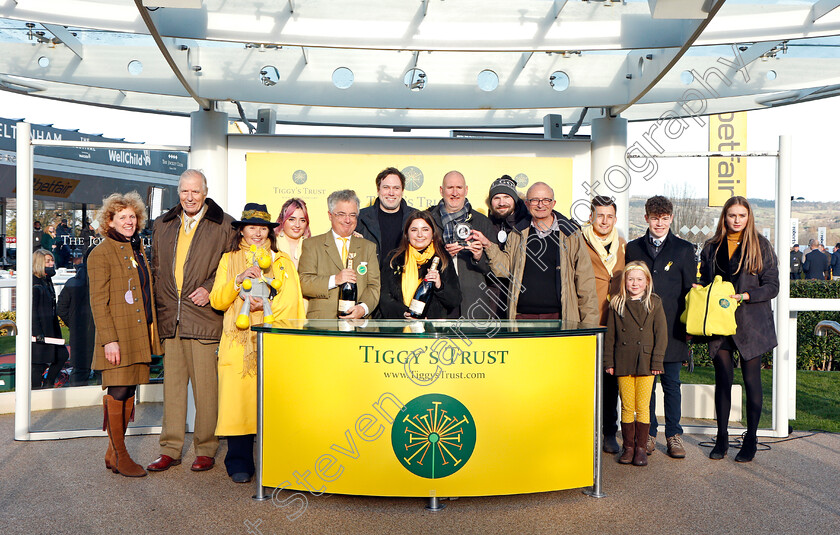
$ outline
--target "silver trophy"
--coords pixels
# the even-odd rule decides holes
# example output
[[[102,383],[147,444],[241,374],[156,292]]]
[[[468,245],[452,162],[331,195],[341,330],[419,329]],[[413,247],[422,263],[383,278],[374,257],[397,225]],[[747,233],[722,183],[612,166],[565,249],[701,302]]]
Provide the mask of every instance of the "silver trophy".
[[[466,222],[456,223],[454,230],[454,233],[457,239],[456,243],[464,247],[468,245],[467,241],[471,234],[472,228],[470,224]]]

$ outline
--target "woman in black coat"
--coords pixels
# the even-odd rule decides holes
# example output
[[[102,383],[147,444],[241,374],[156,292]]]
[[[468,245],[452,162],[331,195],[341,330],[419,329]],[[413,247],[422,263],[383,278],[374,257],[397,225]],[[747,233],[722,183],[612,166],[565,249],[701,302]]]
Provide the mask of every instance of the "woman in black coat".
[[[709,341],[709,351],[715,367],[715,405],[718,430],[715,446],[709,455],[711,459],[723,459],[728,448],[728,417],[731,405],[731,387],[733,380],[734,352],[739,352],[747,400],[747,428],[742,447],[734,460],[747,463],[753,459],[757,449],[757,429],[762,407],[761,366],[761,355],[773,349],[777,342],[770,301],[779,293],[778,260],[769,241],[757,232],[751,207],[744,197],[737,196],[729,199],[724,205],[714,238],[706,243],[701,255],[701,285],[709,285],[717,274],[734,285],[736,294],[731,297],[740,303],[735,315],[737,330],[733,336],[715,337]]]
[[[53,255],[45,250],[39,249],[33,253],[32,333],[36,341],[32,343],[31,358],[31,373],[32,389],[42,388],[42,378],[45,369],[50,368],[46,378],[43,382],[43,387],[52,387],[68,356],[67,348],[63,345],[55,345],[46,343],[44,338],[62,338],[61,330],[56,311],[56,295],[51,279],[55,274],[55,263]]]
[[[410,319],[409,311],[415,291],[423,281],[433,282],[431,297],[423,312],[424,317],[431,319],[444,319],[461,301],[461,292],[454,266],[447,253],[440,234],[435,225],[431,215],[426,211],[417,211],[405,222],[401,244],[391,255],[390,260],[381,273],[382,288],[379,303],[379,308],[384,319]],[[437,270],[430,269],[435,256],[439,259],[440,264]]]

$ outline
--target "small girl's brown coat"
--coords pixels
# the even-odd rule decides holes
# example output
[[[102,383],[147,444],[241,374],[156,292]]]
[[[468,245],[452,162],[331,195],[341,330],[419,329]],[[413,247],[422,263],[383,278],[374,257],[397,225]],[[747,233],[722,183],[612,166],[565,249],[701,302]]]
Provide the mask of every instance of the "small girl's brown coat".
[[[661,300],[656,294],[651,294],[651,310],[645,312],[642,306],[631,306],[631,302],[627,300],[623,318],[610,306],[608,313],[604,352],[604,368],[615,368],[614,376],[643,375],[652,375],[652,370],[664,371],[663,362],[668,340],[667,324]],[[633,305],[639,305],[638,301]]]

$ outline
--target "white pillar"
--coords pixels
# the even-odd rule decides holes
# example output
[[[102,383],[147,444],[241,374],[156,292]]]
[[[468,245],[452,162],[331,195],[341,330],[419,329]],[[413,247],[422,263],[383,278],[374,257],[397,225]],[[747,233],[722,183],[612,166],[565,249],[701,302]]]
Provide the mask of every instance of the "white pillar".
[[[211,110],[199,110],[190,114],[191,120],[191,136],[189,162],[189,167],[202,170],[207,175],[209,196],[226,211],[229,211],[228,203],[228,187],[227,172],[228,168],[227,149],[227,139],[228,117],[227,113]]]
[[[15,440],[28,440],[30,436],[31,346],[32,289],[31,272],[33,249],[33,150],[31,144],[31,129],[28,123],[18,122],[16,126],[16,201],[17,205],[16,222],[17,255],[16,260],[16,322],[18,330],[16,339],[15,398]]]
[[[796,372],[795,350],[791,352],[789,327],[790,321],[790,281],[788,263],[791,239],[791,194],[791,136],[785,135],[779,137],[779,153],[777,161],[776,186],[776,238],[775,249],[780,262],[779,269],[779,292],[775,305],[775,319],[778,343],[775,353],[773,368],[773,401],[772,407],[774,435],[778,437],[787,437],[792,406],[795,414]]]
[[[629,227],[629,198],[630,176],[625,159],[625,154],[627,150],[627,120],[620,117],[604,117],[592,119],[591,128],[591,178],[587,189],[591,197],[598,195],[614,196],[617,207],[617,227],[620,234],[627,238]]]

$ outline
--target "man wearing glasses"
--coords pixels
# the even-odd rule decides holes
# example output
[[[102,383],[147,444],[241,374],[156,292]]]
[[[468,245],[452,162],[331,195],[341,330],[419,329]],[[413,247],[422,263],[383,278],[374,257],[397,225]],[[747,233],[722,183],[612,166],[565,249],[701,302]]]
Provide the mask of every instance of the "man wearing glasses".
[[[473,230],[473,235],[484,247],[494,273],[498,276],[509,278],[511,286],[510,303],[507,313],[509,319],[557,319],[599,325],[599,315],[594,275],[586,244],[578,226],[553,209],[556,203],[553,190],[544,182],[537,182],[528,189],[526,199],[532,219],[520,222],[509,235],[504,251],[478,231]]]
[[[380,273],[375,244],[352,234],[356,227],[360,203],[353,190],[340,190],[330,194],[328,198],[328,214],[332,229],[324,234],[304,240],[299,265],[299,273],[302,292],[309,301],[307,319],[336,319],[338,315],[339,287],[346,282],[356,283],[357,287],[357,304],[349,309],[342,319],[358,319],[368,316],[377,306],[380,293]],[[348,258],[353,261],[352,269],[348,268]]]

